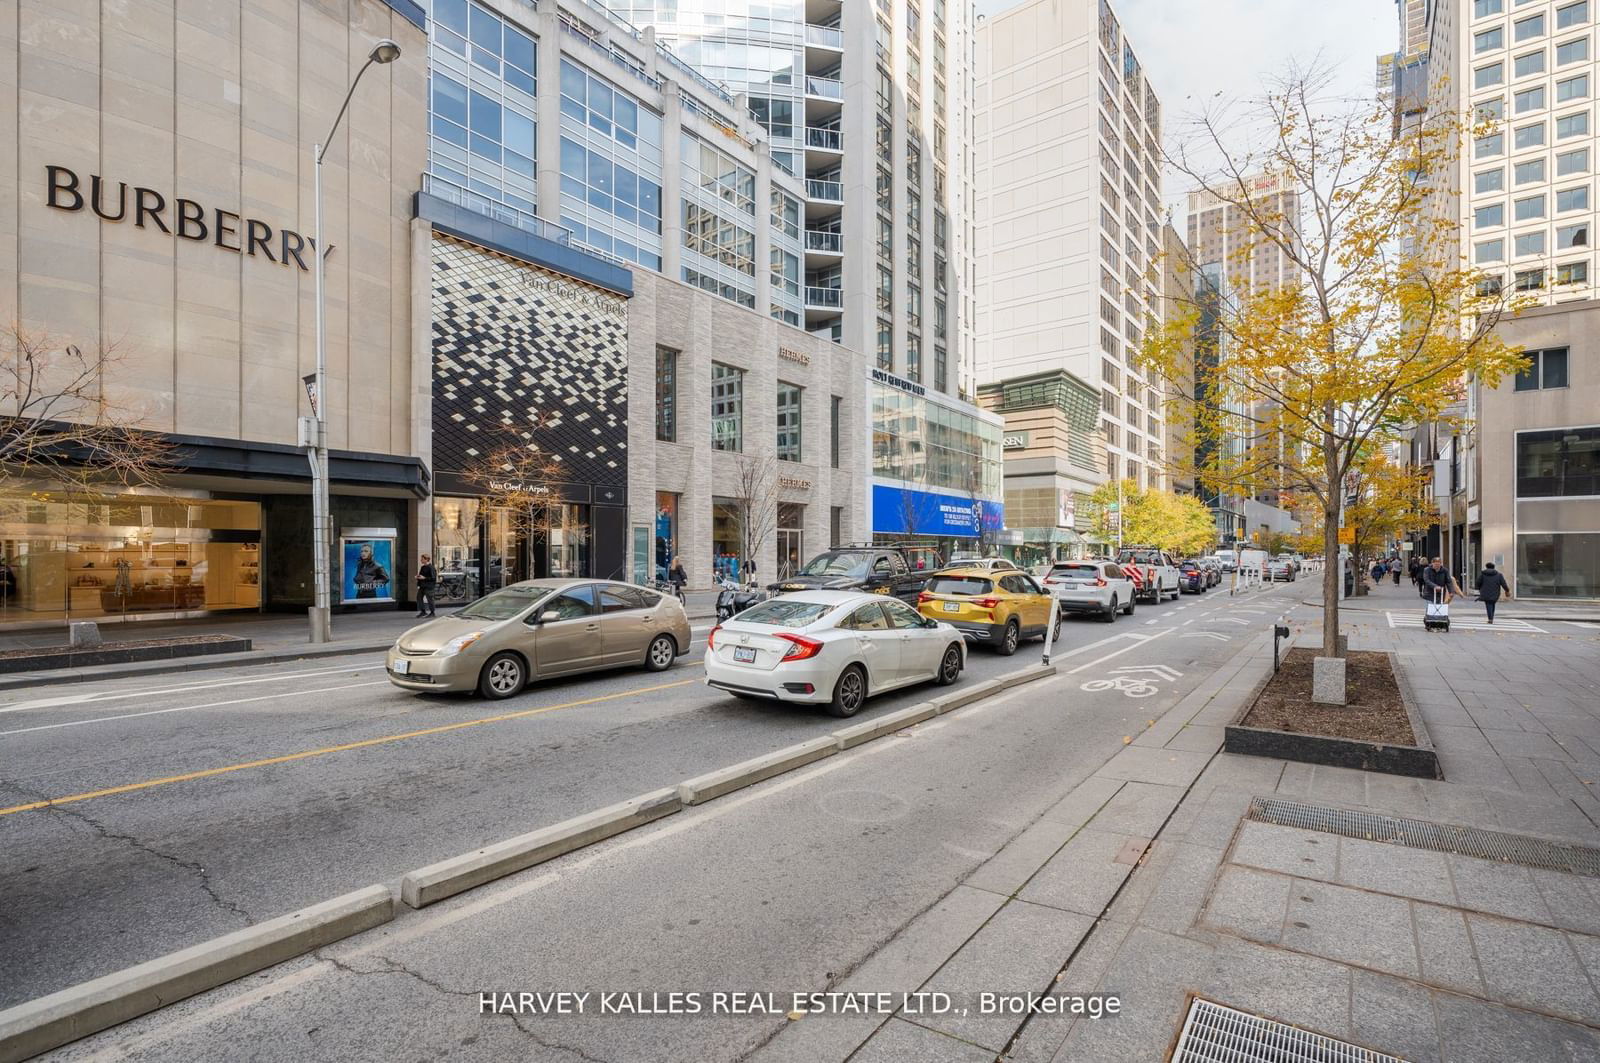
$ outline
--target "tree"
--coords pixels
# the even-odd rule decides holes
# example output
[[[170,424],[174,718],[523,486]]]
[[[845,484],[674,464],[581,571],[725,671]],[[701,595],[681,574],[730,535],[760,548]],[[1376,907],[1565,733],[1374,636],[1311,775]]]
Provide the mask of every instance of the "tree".
[[[1324,655],[1337,655],[1339,583],[1337,528],[1345,480],[1371,442],[1387,430],[1437,419],[1463,394],[1463,380],[1474,374],[1491,386],[1523,360],[1495,331],[1502,314],[1522,306],[1459,257],[1457,224],[1446,205],[1461,194],[1451,177],[1468,127],[1461,116],[1437,107],[1396,135],[1387,106],[1330,102],[1326,72],[1293,70],[1245,109],[1225,104],[1192,118],[1167,162],[1247,225],[1242,257],[1264,248],[1286,260],[1292,277],[1280,287],[1237,292],[1209,307],[1225,348],[1216,365],[1198,368],[1209,401],[1193,405],[1198,433],[1217,439],[1242,438],[1246,446],[1212,448],[1203,480],[1254,494],[1258,487],[1290,489],[1305,498],[1322,517]],[[1148,331],[1138,360],[1172,383],[1182,379],[1184,344],[1201,316],[1199,306],[1182,308]],[[1284,180],[1293,198],[1259,190],[1263,171]]]
[[[1100,485],[1090,497],[1096,507],[1095,528],[1100,537],[1115,541],[1117,529],[1115,514],[1120,516],[1123,543],[1130,545],[1146,545],[1184,555],[1201,553],[1216,543],[1216,528],[1212,511],[1199,498],[1156,489],[1141,489],[1134,480],[1123,480],[1120,492],[1116,482]]]
[[[100,345],[88,352],[12,322],[0,332],[0,488],[33,481],[70,492],[88,491],[108,485],[155,487],[170,466],[171,443],[139,427],[144,413],[107,395],[105,381],[118,373],[124,358],[114,345]]]
[[[734,456],[734,473],[729,495],[733,502],[741,559],[740,571],[748,574],[750,565],[776,530],[779,499],[777,461],[771,451],[754,454],[744,453]],[[777,575],[771,572],[769,579]]]
[[[1355,498],[1344,510],[1344,528],[1350,539],[1348,546],[1357,573],[1364,573],[1373,560],[1384,555],[1386,545],[1407,533],[1426,526],[1433,517],[1427,494],[1428,474],[1426,470],[1395,464],[1379,447],[1370,447],[1359,459],[1346,481],[1347,498]],[[1358,579],[1355,584],[1357,596],[1366,594],[1365,580]]]

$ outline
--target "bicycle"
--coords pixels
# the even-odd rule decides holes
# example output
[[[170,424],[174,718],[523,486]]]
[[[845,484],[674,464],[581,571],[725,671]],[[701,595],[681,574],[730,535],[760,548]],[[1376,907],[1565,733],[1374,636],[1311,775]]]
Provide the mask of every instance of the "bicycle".
[[[681,604],[686,605],[686,597],[680,585],[670,581],[660,580],[652,580],[646,585],[651,589],[661,593],[675,597]]]
[[[1160,690],[1157,685],[1147,680],[1135,677],[1120,676],[1114,679],[1099,679],[1087,681],[1081,685],[1081,689],[1087,692],[1097,692],[1115,689],[1120,690],[1130,697],[1147,697],[1155,694]]]

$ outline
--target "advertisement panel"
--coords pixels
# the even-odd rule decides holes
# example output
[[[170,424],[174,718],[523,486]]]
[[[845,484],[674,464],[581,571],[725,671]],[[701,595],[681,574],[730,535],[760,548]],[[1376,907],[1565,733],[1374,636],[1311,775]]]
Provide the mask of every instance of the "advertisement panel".
[[[976,538],[984,529],[997,530],[1003,526],[1003,505],[999,502],[940,493],[901,488],[875,483],[873,487],[873,529],[875,533]]]
[[[394,538],[359,538],[345,537],[341,539],[342,577],[342,602],[394,601],[392,578]]]

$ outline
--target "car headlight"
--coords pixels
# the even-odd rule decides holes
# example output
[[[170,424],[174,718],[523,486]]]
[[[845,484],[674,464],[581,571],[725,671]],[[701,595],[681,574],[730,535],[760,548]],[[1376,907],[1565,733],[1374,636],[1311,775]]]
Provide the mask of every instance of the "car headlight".
[[[482,637],[484,633],[480,631],[459,636],[451,640],[435,651],[434,656],[447,657],[456,655],[464,651],[475,642]]]

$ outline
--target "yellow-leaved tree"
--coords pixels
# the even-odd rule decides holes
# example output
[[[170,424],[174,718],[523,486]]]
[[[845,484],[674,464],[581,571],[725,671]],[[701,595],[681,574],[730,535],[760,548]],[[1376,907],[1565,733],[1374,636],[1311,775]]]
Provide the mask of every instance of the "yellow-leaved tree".
[[[1217,536],[1213,514],[1199,498],[1156,489],[1141,489],[1134,480],[1123,480],[1120,485],[1115,481],[1100,485],[1090,497],[1096,507],[1095,528],[1100,538],[1116,542],[1120,523],[1121,542],[1127,545],[1151,546],[1185,556],[1202,553],[1215,545]]]
[[[1438,419],[1462,392],[1463,381],[1473,373],[1490,384],[1521,365],[1520,354],[1494,331],[1509,306],[1500,287],[1460,258],[1450,196],[1458,196],[1453,164],[1470,129],[1462,116],[1437,107],[1396,134],[1387,107],[1330,98],[1327,74],[1292,70],[1252,102],[1222,106],[1192,118],[1168,151],[1168,161],[1208,201],[1247,229],[1234,260],[1218,263],[1189,306],[1169,306],[1166,322],[1148,331],[1138,361],[1174,386],[1192,372],[1196,478],[1207,489],[1251,495],[1262,489],[1291,490],[1322,522],[1324,655],[1336,657],[1340,598],[1337,531],[1344,486],[1369,444],[1385,432]],[[1227,277],[1249,276],[1248,263],[1259,252],[1287,265],[1277,283],[1228,286]],[[1203,276],[1211,264],[1197,259],[1190,264]],[[1189,340],[1211,355],[1194,357]]]
[[[1392,462],[1380,447],[1369,447],[1358,458],[1346,481],[1348,498],[1355,499],[1343,509],[1344,526],[1350,541],[1348,545],[1357,575],[1354,587],[1358,596],[1366,593],[1365,582],[1361,577],[1375,559],[1385,557],[1390,543],[1408,533],[1425,529],[1435,514],[1427,496],[1428,474],[1426,470]],[[1319,539],[1323,530],[1319,520],[1310,526]]]

